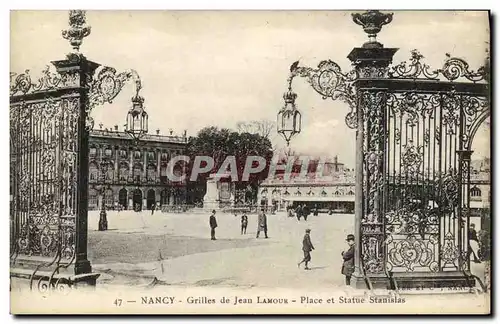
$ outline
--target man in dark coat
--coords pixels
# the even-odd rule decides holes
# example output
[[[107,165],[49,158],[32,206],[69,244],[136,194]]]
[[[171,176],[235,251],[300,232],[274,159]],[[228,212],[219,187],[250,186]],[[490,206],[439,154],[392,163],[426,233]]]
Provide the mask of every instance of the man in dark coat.
[[[246,232],[248,221],[248,217],[244,211],[241,217],[241,234],[246,234]]]
[[[481,262],[478,257],[478,252],[479,242],[477,234],[474,223],[471,223],[468,230],[468,257],[470,258],[471,253],[474,257],[473,262],[477,263],[481,263]]]
[[[296,216],[299,221],[300,221],[301,215],[302,217],[302,206],[299,204],[296,209]]]
[[[350,234],[349,233],[346,240],[349,246],[348,250],[342,252],[343,262],[341,273],[346,276],[346,285],[350,285],[350,281],[352,274],[354,271],[354,247],[355,239],[354,235]]]
[[[302,244],[303,244],[302,251],[303,249],[304,256],[303,260],[298,263],[298,267],[300,268],[301,263],[305,263],[305,270],[310,270],[309,266],[308,268],[308,264],[311,260],[311,257],[310,252],[315,249],[310,239],[310,234],[311,230],[310,229],[306,229]]]
[[[265,237],[266,238],[268,238],[267,231],[267,217],[264,212],[264,208],[261,208],[261,211],[258,216],[258,227],[257,231],[256,238],[259,238],[260,231],[264,231]]]
[[[217,227],[217,222],[215,216],[216,212],[217,211],[213,210],[211,215],[210,218],[209,223],[211,230],[211,240],[216,240],[215,235],[215,230]]]
[[[304,218],[305,221],[307,221],[307,219],[310,213],[310,210],[308,206],[306,205],[305,204],[302,208],[302,214]]]

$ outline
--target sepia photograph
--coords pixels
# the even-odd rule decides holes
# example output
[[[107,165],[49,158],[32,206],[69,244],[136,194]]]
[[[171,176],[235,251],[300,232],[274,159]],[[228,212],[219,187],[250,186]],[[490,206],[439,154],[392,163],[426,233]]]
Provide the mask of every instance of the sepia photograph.
[[[145,314],[166,315],[279,314],[283,315],[432,314],[491,314],[491,123],[490,12],[486,10],[245,10],[11,10],[10,15],[10,104],[9,115],[10,211],[10,314]]]

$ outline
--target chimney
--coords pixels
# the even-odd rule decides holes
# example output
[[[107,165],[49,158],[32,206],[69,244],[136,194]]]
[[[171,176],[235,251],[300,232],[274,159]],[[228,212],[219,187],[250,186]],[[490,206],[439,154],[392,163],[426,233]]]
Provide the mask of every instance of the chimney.
[[[117,131],[118,131],[118,125],[114,125],[114,130]]]
[[[173,130],[171,129],[169,131],[171,137],[173,133]]]
[[[183,137],[186,138],[187,136],[187,130],[184,130]]]
[[[160,129],[157,129],[156,132],[157,135],[160,135]]]

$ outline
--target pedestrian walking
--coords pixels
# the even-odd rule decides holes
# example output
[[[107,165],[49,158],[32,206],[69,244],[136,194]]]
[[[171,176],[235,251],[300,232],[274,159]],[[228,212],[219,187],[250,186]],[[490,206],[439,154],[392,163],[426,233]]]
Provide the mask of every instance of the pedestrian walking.
[[[319,210],[318,212],[318,207],[316,204],[314,207],[314,211],[313,215],[316,216],[318,216]]]
[[[217,223],[215,216],[216,212],[215,210],[212,210],[212,213],[209,220],[209,224],[211,229],[211,240],[216,240],[215,234],[215,230],[217,227],[218,226]]]
[[[155,211],[156,207],[156,204],[152,204],[151,207],[151,215],[153,215]]]
[[[296,216],[298,221],[300,221],[300,219],[302,215],[302,206],[299,204],[296,209]]]
[[[308,266],[308,264],[311,260],[311,256],[310,252],[315,249],[312,243],[310,238],[310,234],[311,230],[310,229],[306,229],[302,244],[302,248],[304,256],[304,258],[298,264],[299,269],[302,263],[305,263],[305,270],[311,270]]]
[[[259,238],[260,231],[264,231],[265,236],[266,240],[268,238],[267,229],[267,217],[264,211],[264,208],[261,208],[261,211],[258,217],[258,227],[257,231],[256,238]]]
[[[302,208],[302,215],[305,221],[307,221],[307,219],[310,213],[310,210],[308,206],[306,205],[305,204]]]
[[[476,230],[475,229],[475,224],[471,223],[468,230],[468,255],[469,259],[472,253],[473,257],[474,257],[473,262],[477,263],[481,263],[481,262],[478,257],[479,245],[479,241]]]
[[[347,243],[349,247],[347,250],[342,252],[343,262],[341,273],[346,276],[346,285],[350,285],[350,281],[352,274],[354,271],[354,248],[355,238],[353,234],[349,234],[346,239]]]
[[[248,221],[248,217],[244,211],[241,217],[241,235],[246,234],[246,232]]]

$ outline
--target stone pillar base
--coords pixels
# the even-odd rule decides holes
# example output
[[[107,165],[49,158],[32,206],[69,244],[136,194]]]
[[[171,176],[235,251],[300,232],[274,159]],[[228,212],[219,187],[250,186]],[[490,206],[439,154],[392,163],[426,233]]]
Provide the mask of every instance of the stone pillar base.
[[[208,210],[219,210],[219,202],[217,201],[204,201],[203,204],[203,209]]]

